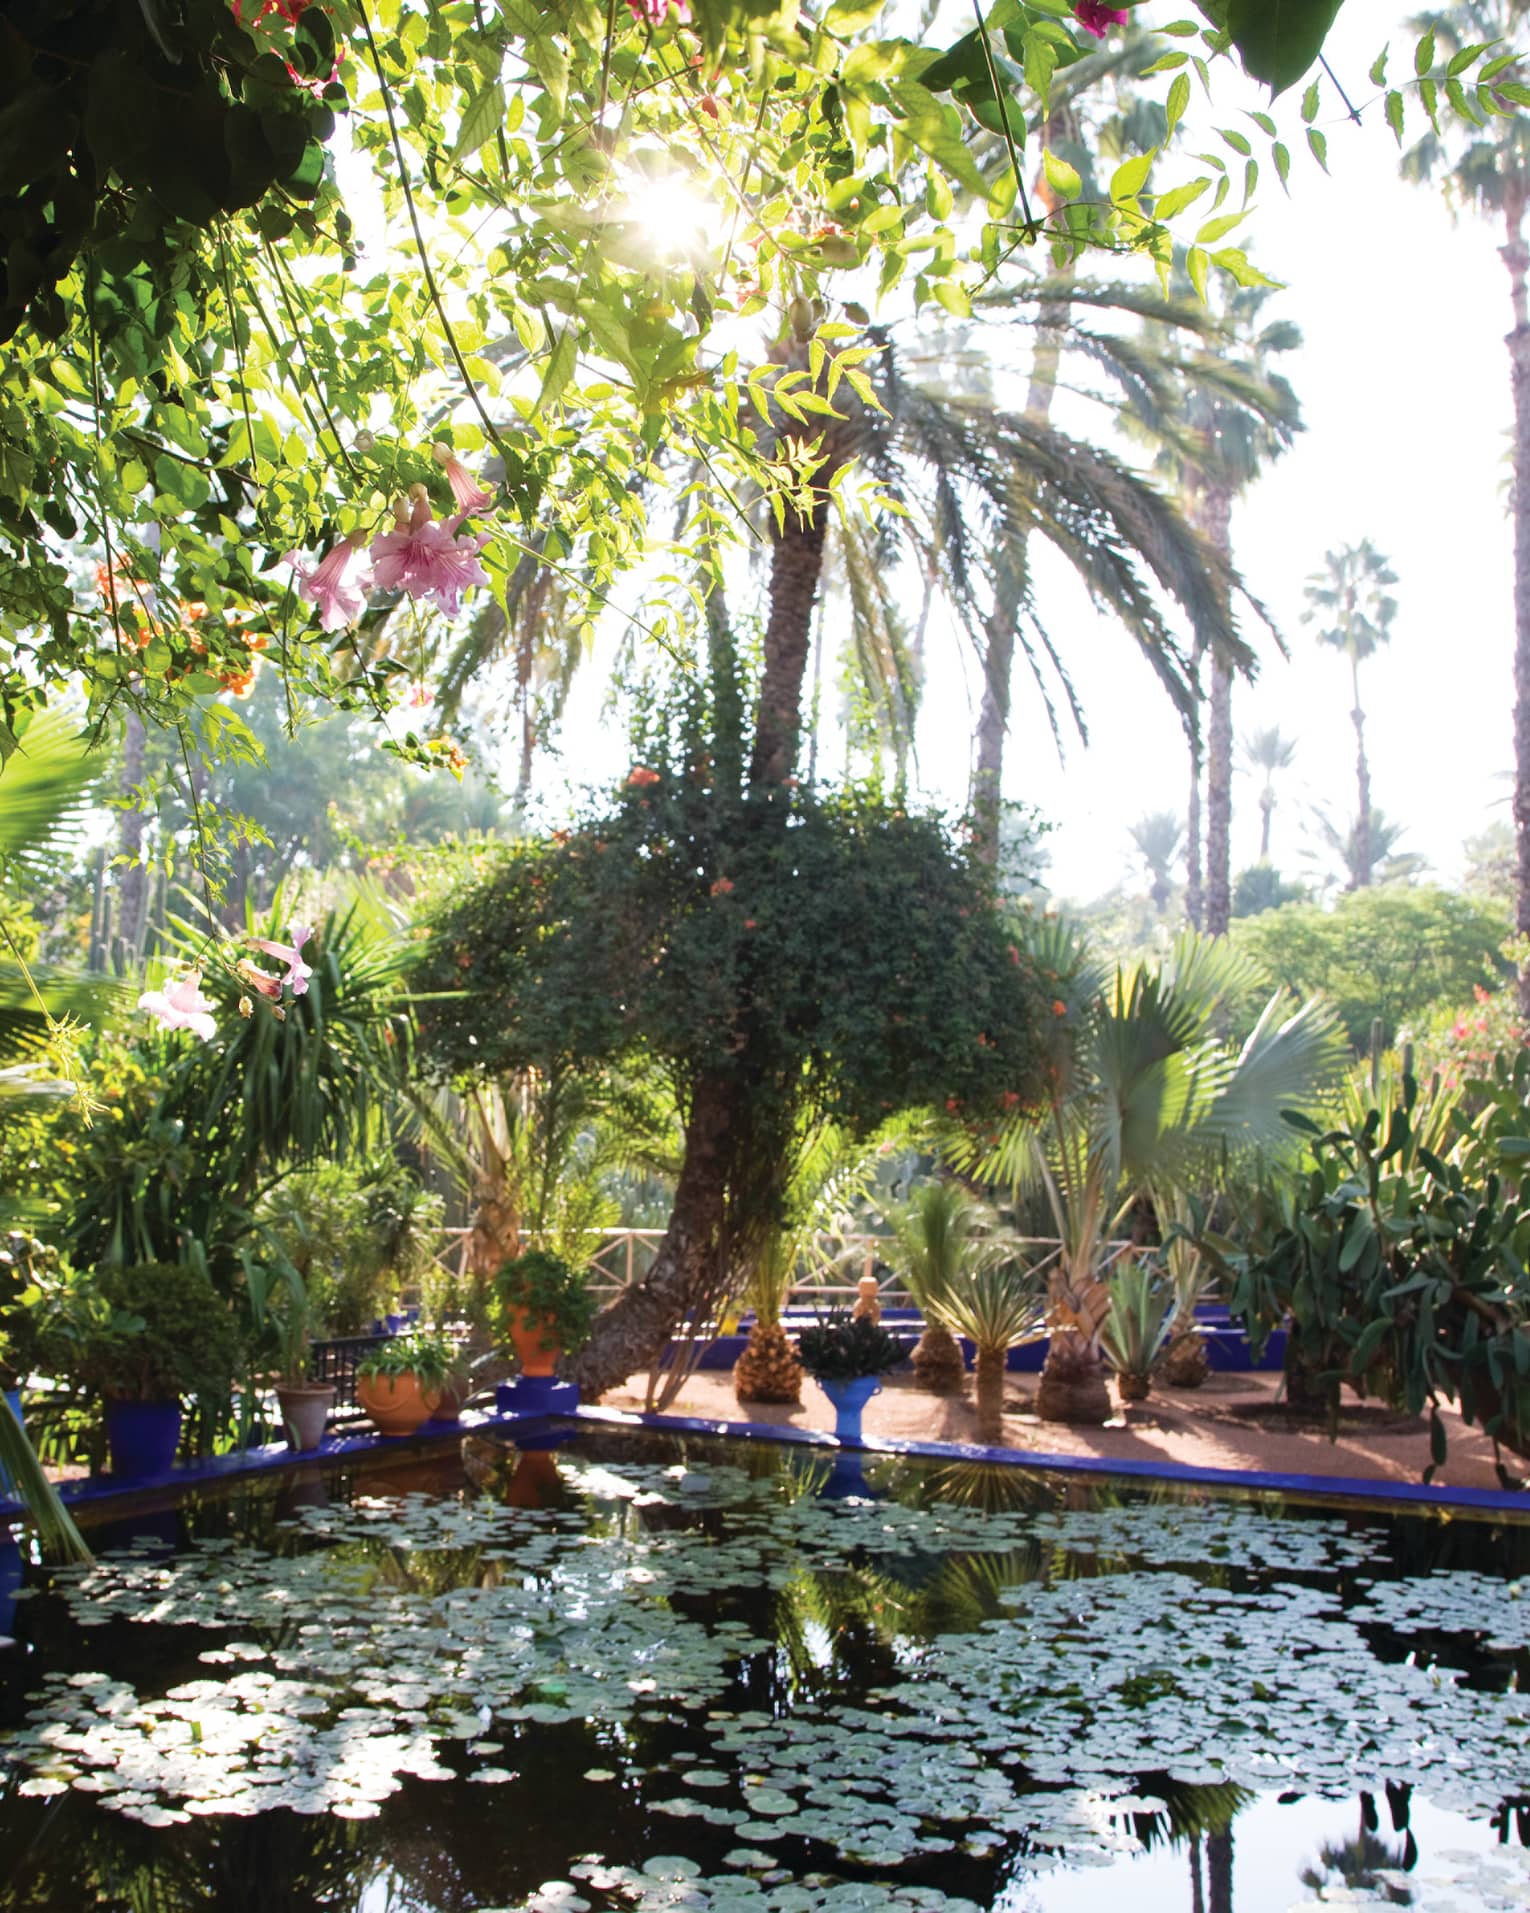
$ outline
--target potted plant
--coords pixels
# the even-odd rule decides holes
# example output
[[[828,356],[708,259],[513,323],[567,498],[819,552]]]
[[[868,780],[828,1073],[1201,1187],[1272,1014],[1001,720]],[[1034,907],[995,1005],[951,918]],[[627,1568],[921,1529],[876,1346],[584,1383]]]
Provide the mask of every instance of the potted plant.
[[[797,1349],[805,1370],[815,1378],[836,1410],[836,1434],[840,1440],[861,1440],[861,1417],[866,1403],[880,1388],[880,1376],[904,1362],[906,1351],[903,1342],[868,1317],[855,1318],[838,1311],[820,1323],[800,1331]]]
[[[577,1351],[588,1337],[595,1309],[583,1276],[561,1257],[535,1248],[502,1265],[494,1280],[496,1299],[503,1326],[519,1360],[522,1375],[540,1378],[553,1376],[560,1356]]]
[[[357,1401],[383,1435],[398,1436],[412,1435],[436,1411],[456,1360],[456,1350],[440,1335],[420,1332],[383,1339],[357,1363]]]
[[[183,1396],[217,1397],[228,1392],[238,1357],[239,1337],[233,1313],[203,1271],[184,1264],[151,1263],[98,1269],[90,1284],[101,1307],[84,1335],[79,1354],[80,1379],[103,1395],[111,1475],[121,1480],[164,1474],[172,1466],[179,1443]]]
[[[337,1391],[332,1383],[313,1380],[310,1375],[311,1343],[319,1325],[311,1284],[290,1269],[285,1276],[283,1301],[271,1314],[277,1337],[279,1372],[276,1390],[283,1426],[289,1446],[298,1453],[312,1452],[320,1446]]]

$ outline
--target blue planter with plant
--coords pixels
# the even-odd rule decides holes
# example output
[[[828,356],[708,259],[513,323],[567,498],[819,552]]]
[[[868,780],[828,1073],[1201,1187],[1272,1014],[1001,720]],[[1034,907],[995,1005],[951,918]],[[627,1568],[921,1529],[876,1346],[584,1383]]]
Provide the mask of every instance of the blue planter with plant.
[[[110,1473],[115,1480],[137,1480],[164,1475],[172,1469],[179,1444],[183,1415],[179,1400],[142,1401],[121,1399],[106,1402],[105,1415]]]
[[[805,1370],[815,1378],[835,1409],[837,1439],[859,1444],[863,1439],[861,1421],[866,1404],[880,1388],[880,1377],[906,1360],[906,1344],[868,1317],[854,1318],[839,1312],[822,1323],[801,1330],[797,1348]]]
[[[544,1414],[571,1411],[578,1403],[578,1388],[555,1377],[558,1360],[576,1351],[588,1338],[595,1307],[583,1274],[560,1257],[544,1250],[530,1250],[503,1265],[494,1280],[496,1318],[503,1337],[513,1345],[521,1370],[516,1382],[499,1386],[495,1398],[499,1412]]]

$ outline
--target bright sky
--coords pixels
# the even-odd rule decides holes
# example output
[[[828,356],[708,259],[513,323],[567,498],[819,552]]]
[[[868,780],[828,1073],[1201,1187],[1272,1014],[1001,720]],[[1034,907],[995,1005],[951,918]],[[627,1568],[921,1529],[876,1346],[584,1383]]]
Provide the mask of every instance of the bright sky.
[[[1393,560],[1400,608],[1390,649],[1361,671],[1375,805],[1408,826],[1402,848],[1422,854],[1444,880],[1460,874],[1462,841],[1508,815],[1505,773],[1512,761],[1512,537],[1508,511],[1508,285],[1493,230],[1469,218],[1456,226],[1438,192],[1399,180],[1396,146],[1366,75],[1376,52],[1391,37],[1399,70],[1410,71],[1413,39],[1394,0],[1347,0],[1326,51],[1364,119],[1354,128],[1330,97],[1318,122],[1329,135],[1330,179],[1306,156],[1294,92],[1276,110],[1296,161],[1288,200],[1267,167],[1256,216],[1239,240],[1287,289],[1266,308],[1299,324],[1306,345],[1280,361],[1301,399],[1308,430],[1234,510],[1234,557],[1289,645],[1290,662],[1250,619],[1263,661],[1257,684],[1235,689],[1235,735],[1277,723],[1300,747],[1280,786],[1271,854],[1288,875],[1305,875],[1311,806],[1321,803],[1343,827],[1356,811],[1348,666],[1300,624],[1303,583],[1328,548],[1369,537]],[[1060,765],[1040,702],[1018,671],[1005,794],[1034,803],[1053,821],[1051,885],[1063,895],[1084,900],[1135,874],[1127,826],[1149,810],[1184,812],[1189,764],[1177,717],[1124,633],[1096,614],[1060,562],[1043,573],[1045,620],[1064,646],[1090,725],[1089,747],[1072,740]],[[959,808],[965,797],[978,686],[976,668],[932,633],[931,672],[918,734],[920,784],[931,799]],[[610,777],[611,731],[600,723],[600,673],[590,672],[575,692],[563,738],[567,775]],[[1235,777],[1234,871],[1255,860],[1259,828],[1255,779]],[[1255,88],[1236,99],[1221,70],[1215,124],[1238,125],[1237,107],[1263,104]]]

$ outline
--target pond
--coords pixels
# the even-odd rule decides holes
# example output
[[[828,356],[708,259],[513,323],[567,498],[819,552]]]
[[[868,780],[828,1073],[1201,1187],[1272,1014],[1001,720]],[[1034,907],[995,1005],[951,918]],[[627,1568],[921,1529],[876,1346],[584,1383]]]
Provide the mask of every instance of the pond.
[[[873,1908],[1054,1913],[1129,1905],[1175,1913],[1270,1913],[1337,1900],[1473,1912],[1530,1902],[1530,1582],[1530,1525],[1157,1491],[982,1465],[831,1458],[820,1451],[610,1430],[520,1452],[494,1441],[243,1486],[93,1533],[97,1564],[49,1576],[29,1565],[0,1666],[0,1908],[352,1908],[358,1913],[607,1913],[856,1913]]]

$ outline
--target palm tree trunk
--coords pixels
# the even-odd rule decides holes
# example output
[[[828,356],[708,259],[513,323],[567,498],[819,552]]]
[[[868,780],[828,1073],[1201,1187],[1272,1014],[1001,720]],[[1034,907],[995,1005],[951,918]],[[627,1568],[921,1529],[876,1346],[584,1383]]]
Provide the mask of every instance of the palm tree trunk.
[[[1507,339],[1510,356],[1515,429],[1513,502],[1515,539],[1515,623],[1514,686],[1515,783],[1513,809],[1516,830],[1518,871],[1516,925],[1521,937],[1530,934],[1530,314],[1527,310],[1526,279],[1530,258],[1523,236],[1525,193],[1512,179],[1505,193],[1506,242],[1500,252],[1510,275],[1514,326]],[[1530,1018],[1530,963],[1528,959],[1519,976],[1520,1015]]]
[[[1274,803],[1274,795],[1271,787],[1267,784],[1260,798],[1261,820],[1261,832],[1259,860],[1261,864],[1268,862]]]
[[[1209,1913],[1234,1913],[1233,1898],[1233,1837],[1230,1829],[1220,1833],[1208,1834],[1206,1843]]]
[[[976,756],[970,796],[977,854],[990,864],[997,863],[1004,750],[1011,705],[1011,683],[1020,592],[1026,566],[1026,544],[1022,541],[1014,555],[1010,590],[999,592],[987,625],[983,693],[976,734]],[[1066,302],[1058,302],[1045,324],[1039,325],[1026,402],[1026,415],[1045,424],[1051,413],[1070,308]],[[1071,262],[1055,270],[1058,278],[1071,279],[1075,268]]]
[[[119,854],[125,859],[119,891],[117,933],[125,964],[130,967],[136,963],[144,922],[147,893],[147,874],[142,859],[145,817],[132,799],[134,791],[142,784],[145,770],[146,731],[138,711],[129,708],[125,722],[121,776],[122,794],[130,801],[121,814],[119,829]]]
[[[799,741],[802,690],[810,646],[813,613],[822,567],[827,520],[826,502],[820,501],[809,520],[788,523],[776,540],[772,559],[769,614],[764,641],[764,658],[750,771],[750,783],[780,785],[790,776],[795,765]]]
[[[1007,1357],[1007,1348],[979,1346],[976,1353],[975,1379],[976,1428],[979,1440],[985,1444],[998,1445],[1002,1443],[1003,1433],[1002,1419]]]
[[[1230,838],[1232,766],[1232,670],[1215,652],[1212,657],[1206,766],[1205,928],[1211,935],[1226,935],[1230,916]],[[1190,488],[1188,515],[1197,530],[1225,560],[1230,558],[1230,490],[1197,475]]]
[[[1200,930],[1203,926],[1204,898],[1202,864],[1201,756],[1198,744],[1192,746],[1190,787],[1187,806],[1186,851],[1187,881],[1185,899],[1186,918],[1193,929]],[[1198,639],[1193,652],[1191,678],[1198,698],[1204,646]]]
[[[1358,681],[1358,660],[1351,656],[1354,705],[1351,714],[1357,741],[1357,781],[1358,811],[1355,836],[1355,863],[1350,888],[1369,887],[1372,875],[1371,830],[1371,798],[1369,772],[1364,740],[1364,714],[1360,701]]]

